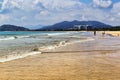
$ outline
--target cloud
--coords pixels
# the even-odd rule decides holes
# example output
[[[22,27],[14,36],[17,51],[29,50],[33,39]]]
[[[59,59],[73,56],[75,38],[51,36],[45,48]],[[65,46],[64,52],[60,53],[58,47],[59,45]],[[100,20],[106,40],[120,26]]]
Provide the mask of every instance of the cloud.
[[[4,0],[0,2],[0,24],[4,24],[4,23],[8,24],[8,23],[12,24],[25,26],[32,25],[36,25],[40,24],[47,25],[54,24],[54,23],[67,20],[67,21],[76,20],[96,20],[104,22],[116,24],[115,22],[119,20],[120,20],[119,16],[120,14],[120,3],[114,3],[110,0],[93,0],[94,4],[97,7],[93,7],[93,5],[87,3],[83,3],[79,0]],[[112,5],[113,3],[113,7],[108,11],[105,11],[108,7]],[[104,7],[105,9],[105,10],[103,9]],[[101,7],[103,8],[98,8]]]
[[[112,21],[116,23],[117,24],[119,24],[120,20],[120,2],[114,4],[112,9],[110,13],[111,13],[111,19],[110,17],[111,21]]]
[[[53,11],[57,10],[58,11],[66,9],[70,9],[79,7],[81,4],[78,0],[47,0],[49,1],[43,0],[4,0],[2,3],[1,11],[7,9],[15,9],[15,8],[27,11],[42,10],[44,9],[49,10],[55,10]]]
[[[61,10],[68,9],[75,8],[81,5],[81,3],[77,0],[48,0],[50,1],[42,0],[37,0],[36,2],[38,3],[36,4],[41,3],[44,8],[50,10]]]
[[[51,19],[49,18],[53,19],[52,18],[57,21],[58,21],[57,18],[60,18],[55,15],[57,14],[62,16],[64,12],[64,11],[68,11],[72,10],[77,9],[82,5],[80,1],[76,0],[47,0],[49,1],[43,0],[4,0],[2,3],[2,5],[0,11],[2,13],[7,12],[6,15],[7,13],[10,17],[10,20],[8,21],[13,21],[19,24],[20,23],[26,24],[23,22],[29,22],[29,24],[36,24],[36,22],[44,22],[42,21],[47,20],[43,23],[48,22],[50,22],[46,19],[48,18]]]
[[[113,6],[113,9],[111,11],[116,13],[120,13],[120,2],[117,3],[116,2]]]
[[[112,0],[93,0],[93,1],[95,5],[96,6],[104,8],[107,8],[111,6],[112,4]]]
[[[41,7],[37,6],[34,2],[34,0],[5,0],[2,2],[1,11],[0,9],[1,12],[5,10],[10,10],[17,9],[25,11],[29,11],[27,12],[32,11],[38,10],[36,11],[41,10]]]
[[[7,15],[0,14],[0,24],[2,24],[6,23],[9,19],[10,17]]]

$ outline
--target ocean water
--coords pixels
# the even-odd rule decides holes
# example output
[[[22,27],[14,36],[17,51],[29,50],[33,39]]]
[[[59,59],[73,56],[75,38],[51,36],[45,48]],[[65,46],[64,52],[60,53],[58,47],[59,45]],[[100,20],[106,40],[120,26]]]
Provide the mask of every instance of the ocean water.
[[[44,32],[40,32],[38,31],[34,32],[34,31],[32,32],[28,31],[28,32],[26,31],[22,32],[18,31],[20,32],[15,31],[9,32],[11,31],[6,31],[4,32],[0,32],[0,62],[3,62],[12,60],[25,57],[28,56],[36,54],[38,54],[42,53],[42,51],[50,49],[50,50],[53,49],[58,48],[56,47],[64,46],[68,44],[75,43],[73,42],[77,42],[80,41],[78,42],[93,40],[93,39],[89,36],[93,34],[90,32],[49,32],[51,31],[47,32],[48,31]]]

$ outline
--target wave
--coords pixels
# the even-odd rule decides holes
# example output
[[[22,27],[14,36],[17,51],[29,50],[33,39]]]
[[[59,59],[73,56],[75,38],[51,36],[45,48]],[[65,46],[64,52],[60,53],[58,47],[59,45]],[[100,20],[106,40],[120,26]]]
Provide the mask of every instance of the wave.
[[[59,47],[66,46],[70,44],[78,43],[79,42],[80,43],[89,41],[93,41],[94,39],[90,37],[86,38],[88,39],[80,40],[68,41],[69,40],[59,42],[59,44],[47,46],[40,47],[39,49],[41,52],[45,50],[53,50]]]
[[[15,36],[15,38],[27,38],[31,36],[29,36]]]
[[[8,55],[1,57],[0,58],[0,62],[5,62],[14,60],[27,57],[30,56],[38,54],[40,54],[45,51],[50,50],[55,50],[55,49],[63,46],[67,46],[67,45],[76,43],[81,42],[79,43],[84,42],[95,40],[93,38],[89,37],[86,39],[82,40],[78,40],[70,41],[66,40],[62,41],[57,44],[51,45],[40,47],[35,48],[35,49],[30,52],[29,52],[22,54],[19,53],[19,54],[16,53]],[[22,50],[21,52],[23,53]]]
[[[60,42],[58,43],[60,44],[51,45],[40,47],[39,49],[41,52],[45,50],[53,50],[57,48],[62,46],[66,46],[68,41],[62,41]]]
[[[60,35],[71,34],[68,32],[64,32],[62,33],[49,33],[48,36],[56,36]]]
[[[81,40],[76,40],[68,44],[78,43],[79,41],[80,43],[90,41],[96,40],[94,38],[88,37],[87,39]]]
[[[17,59],[24,58],[28,56],[36,55],[37,54],[41,54],[41,52],[37,51],[35,52],[31,52],[23,54],[17,54],[7,55],[1,58],[0,57],[0,62],[4,62],[11,61]]]
[[[6,38],[0,38],[0,41],[10,40],[14,40],[16,38],[14,37],[8,37]]]
[[[22,38],[26,38],[31,36],[12,36],[10,37],[0,37],[0,41],[12,40]]]

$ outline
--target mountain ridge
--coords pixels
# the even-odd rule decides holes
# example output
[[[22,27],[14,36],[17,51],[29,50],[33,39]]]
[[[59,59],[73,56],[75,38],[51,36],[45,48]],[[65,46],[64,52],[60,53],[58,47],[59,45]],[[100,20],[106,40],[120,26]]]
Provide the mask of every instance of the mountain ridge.
[[[30,29],[24,27],[13,25],[7,24],[2,25],[0,27],[0,31],[29,31]]]
[[[7,24],[3,25],[0,26],[0,31],[43,31],[41,30],[45,31],[49,31],[54,30],[52,31],[59,30],[68,30],[73,29],[74,31],[75,26],[78,25],[82,26],[81,29],[85,30],[86,28],[85,27],[87,26],[87,29],[91,30],[96,29],[110,28],[114,26],[112,26],[98,21],[81,21],[76,20],[72,21],[63,21],[52,25],[46,26],[41,27],[40,25],[40,28],[36,29],[32,29],[19,26]]]
[[[65,21],[54,24],[50,26],[45,26],[37,30],[67,30],[73,28],[74,28],[75,25],[85,25],[83,26],[87,25],[89,27],[87,28],[95,29],[108,28],[112,27],[112,26],[98,21],[81,21],[76,20],[72,21]]]

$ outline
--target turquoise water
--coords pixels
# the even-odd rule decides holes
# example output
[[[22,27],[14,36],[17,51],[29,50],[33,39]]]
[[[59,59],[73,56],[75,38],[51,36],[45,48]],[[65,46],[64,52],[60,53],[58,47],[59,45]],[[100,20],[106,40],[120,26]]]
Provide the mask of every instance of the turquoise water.
[[[89,41],[89,36],[93,33],[89,32],[85,33],[87,32],[46,32],[48,31],[44,32],[31,32],[33,31],[26,32],[28,31],[20,32],[15,31],[9,32],[11,31],[7,31],[5,32],[0,32],[0,57],[2,57],[14,55],[18,57],[18,56],[22,57],[20,56],[24,54],[28,55],[32,53],[30,52],[38,51],[42,52],[42,51],[50,49],[55,49],[57,47],[63,46],[69,43],[77,41],[87,40],[88,39]],[[0,60],[1,62],[1,58]]]
[[[15,36],[20,35],[25,35],[38,34],[42,34],[53,33],[57,33],[55,32],[44,32],[32,31],[0,31],[0,36],[7,36],[11,35],[9,36],[13,35],[17,35]]]
[[[55,34],[57,33],[61,33],[61,32],[45,32],[31,31],[2,31],[4,32],[0,32],[0,37],[1,37],[5,36],[4,37],[8,36],[6,37],[11,36],[25,36],[29,35],[27,36],[32,35],[41,35],[45,34],[43,35],[52,34],[56,33]],[[62,33],[66,33],[67,32],[63,32]]]
[[[33,31],[34,32],[30,31],[20,31],[22,32],[18,31],[20,32],[16,31],[3,31],[5,32],[0,32],[0,41],[9,40],[17,39],[20,38],[24,38],[29,37],[30,38],[32,36],[38,36],[36,35],[43,36],[52,35],[53,34],[54,35],[68,33],[66,32],[39,32],[35,31],[37,32]]]

